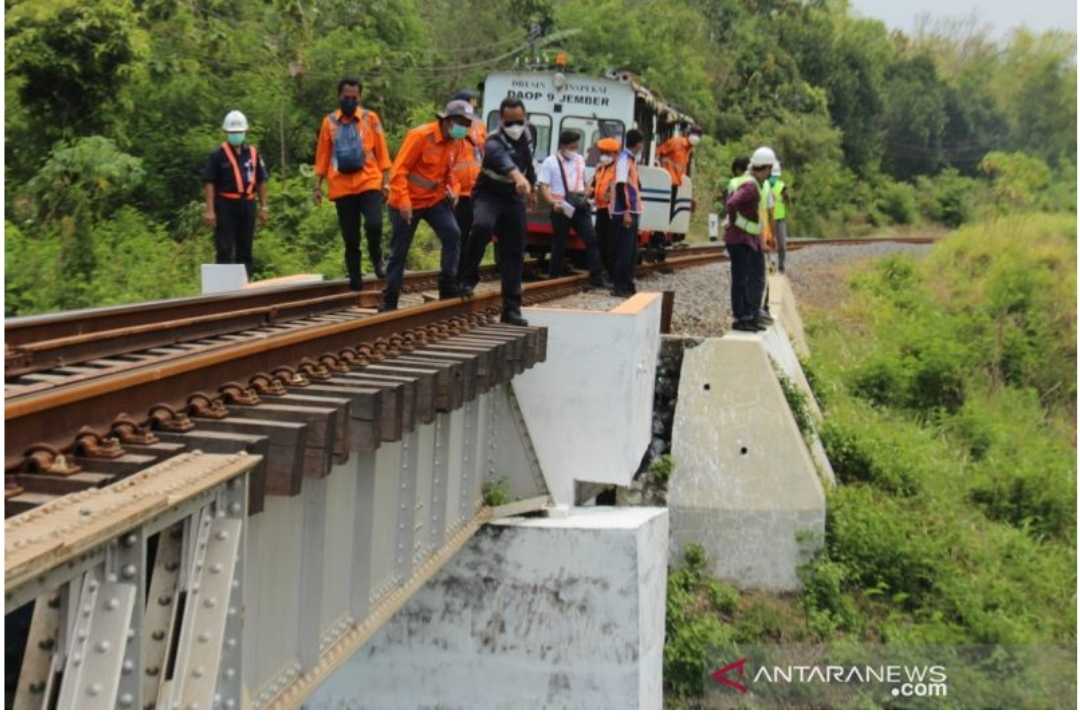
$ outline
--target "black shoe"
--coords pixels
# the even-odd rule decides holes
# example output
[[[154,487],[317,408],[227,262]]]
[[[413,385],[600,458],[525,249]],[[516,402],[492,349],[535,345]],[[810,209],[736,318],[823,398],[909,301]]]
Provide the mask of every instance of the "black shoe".
[[[737,331],[750,332],[759,332],[758,328],[753,322],[744,320],[742,321],[737,321],[732,324],[732,329]]]
[[[378,312],[387,312],[397,310],[398,304],[397,296],[396,295],[392,297],[388,297],[384,296],[378,307]]]
[[[765,331],[769,328],[770,324],[762,319],[763,318],[758,317],[751,321],[751,325],[753,325],[757,331]]]
[[[502,323],[512,325],[526,327],[528,326],[528,321],[522,317],[520,311],[512,310],[505,310],[502,314],[500,320]]]
[[[442,286],[439,290],[439,300],[455,299],[461,297],[460,289],[456,284],[451,286]]]
[[[625,298],[631,297],[635,293],[630,290],[620,290],[616,288],[611,291],[610,295],[614,297]]]
[[[588,288],[597,290],[610,289],[611,285],[607,281],[602,278],[591,277],[589,280]]]
[[[774,318],[766,311],[760,311],[756,319],[766,324],[766,325],[770,325],[774,322]]]
[[[376,260],[373,265],[375,274],[378,279],[386,279],[386,273],[383,261],[381,260]]]
[[[469,285],[465,284],[460,284],[459,289],[460,297],[467,299],[473,297],[474,293],[474,286]]]

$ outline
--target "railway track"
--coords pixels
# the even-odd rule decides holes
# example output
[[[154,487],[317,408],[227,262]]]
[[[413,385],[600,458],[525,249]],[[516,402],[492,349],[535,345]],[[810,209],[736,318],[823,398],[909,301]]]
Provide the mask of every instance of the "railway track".
[[[329,393],[352,376],[368,375],[352,383],[384,384],[370,375],[417,374],[418,358],[430,367],[454,355],[466,356],[487,339],[529,341],[530,350],[542,351],[544,331],[532,328],[522,330],[493,323],[501,305],[497,292],[482,293],[471,298],[433,302],[378,315],[373,308],[379,286],[356,293],[337,281],[297,285],[12,320],[7,327],[5,398],[5,499],[8,515],[70,492],[103,485],[144,468],[181,449],[163,444],[167,434],[214,427],[238,413],[308,418],[311,411],[280,411],[274,407],[318,404],[304,399],[309,392]],[[585,273],[525,285],[526,305],[576,293],[586,285]],[[665,262],[642,265],[642,271],[670,270],[724,259],[717,246],[701,246],[673,252]],[[436,287],[437,273],[411,273],[404,291],[415,294]],[[478,364],[463,360],[460,369],[439,370],[444,399],[450,375],[464,380]],[[293,484],[272,480],[270,491],[295,488]],[[372,430],[366,430],[367,439],[379,438]],[[529,365],[543,356],[535,351]],[[392,431],[401,425],[386,421]]]

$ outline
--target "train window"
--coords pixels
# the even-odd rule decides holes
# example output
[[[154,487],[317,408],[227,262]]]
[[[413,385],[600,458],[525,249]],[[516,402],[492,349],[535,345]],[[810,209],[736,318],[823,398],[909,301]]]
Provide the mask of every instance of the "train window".
[[[534,160],[541,161],[549,155],[551,138],[552,121],[550,115],[539,113],[528,113],[528,120],[529,130],[535,141],[534,154]],[[499,110],[494,110],[488,113],[487,122],[488,133],[495,131],[499,125]]]
[[[585,157],[587,166],[595,166],[598,161],[599,153],[596,145],[600,138],[613,137],[622,140],[625,130],[623,122],[613,119],[602,119],[567,116],[560,121],[560,132],[568,130],[578,131],[581,135],[580,149]]]

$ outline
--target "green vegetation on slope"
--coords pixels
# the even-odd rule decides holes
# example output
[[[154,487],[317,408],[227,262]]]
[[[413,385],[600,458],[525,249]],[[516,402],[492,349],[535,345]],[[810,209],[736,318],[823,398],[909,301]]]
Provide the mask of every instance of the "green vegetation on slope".
[[[805,590],[772,635],[756,639],[737,636],[745,606],[731,619],[731,609],[687,606],[687,569],[701,571],[693,561],[673,573],[669,582],[667,694],[672,705],[699,705],[714,696],[705,686],[708,671],[764,645],[782,651],[816,644],[811,662],[859,662],[869,648],[915,655],[948,665],[950,696],[905,702],[831,694],[766,690],[743,705],[864,705],[944,707],[1074,707],[1076,614],[1076,384],[1076,219],[1063,215],[1011,216],[963,228],[937,244],[929,257],[917,262],[905,256],[889,257],[850,277],[850,294],[838,309],[817,312],[808,324],[813,354],[806,368],[825,415],[822,437],[839,483],[829,493],[823,552],[803,572]],[[786,607],[788,600],[768,597],[766,608]]]

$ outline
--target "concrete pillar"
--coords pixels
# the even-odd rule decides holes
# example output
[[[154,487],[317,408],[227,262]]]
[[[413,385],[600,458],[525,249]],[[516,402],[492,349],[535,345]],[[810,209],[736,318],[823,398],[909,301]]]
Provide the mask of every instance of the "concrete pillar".
[[[824,533],[825,501],[819,476],[785,399],[766,350],[758,334],[705,340],[700,346],[685,350],[673,430],[672,453],[675,467],[668,485],[668,503],[671,513],[671,555],[673,562],[688,544],[697,543],[706,549],[714,575],[743,587],[780,591],[798,589],[797,567],[808,558]]]
[[[565,517],[503,519],[485,527],[359,651],[322,684],[305,705],[312,708],[489,708],[522,707],[661,708],[668,525],[668,513],[662,508],[572,508]]]
[[[576,482],[629,486],[650,440],[655,371],[660,342],[659,326],[661,302],[660,293],[639,293],[609,312],[531,308],[525,312],[530,323],[548,327],[548,350],[546,362],[515,378],[512,384],[546,481],[556,505],[573,506]]]

